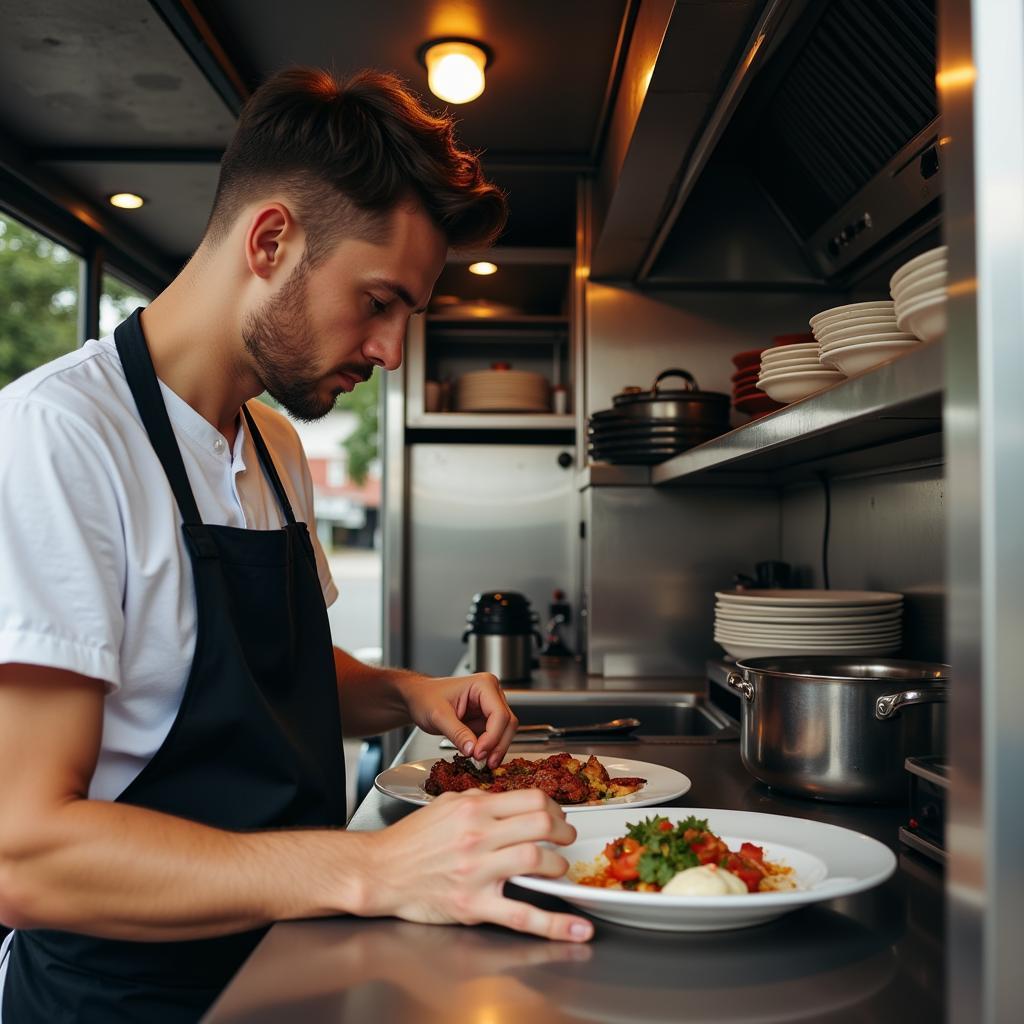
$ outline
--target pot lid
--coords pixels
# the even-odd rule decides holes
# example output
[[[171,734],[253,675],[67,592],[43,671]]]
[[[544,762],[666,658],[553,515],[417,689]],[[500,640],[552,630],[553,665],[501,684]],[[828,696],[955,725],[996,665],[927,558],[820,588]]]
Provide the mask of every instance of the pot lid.
[[[656,377],[650,389],[644,389],[637,386],[627,386],[612,398],[615,407],[655,402],[661,400],[682,400],[702,402],[729,402],[729,396],[723,393],[700,391],[695,377],[687,371],[677,368],[671,368],[663,371]],[[661,388],[662,381],[671,377],[682,378],[683,386],[675,388]]]

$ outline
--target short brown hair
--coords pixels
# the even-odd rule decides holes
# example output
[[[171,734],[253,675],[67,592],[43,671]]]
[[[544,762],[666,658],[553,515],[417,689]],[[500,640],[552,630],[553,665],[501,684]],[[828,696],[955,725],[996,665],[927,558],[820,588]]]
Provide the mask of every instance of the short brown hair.
[[[217,191],[206,234],[214,243],[225,235],[243,207],[266,190],[281,189],[294,200],[297,216],[307,236],[307,259],[316,263],[344,233],[378,240],[384,230],[384,216],[400,203],[415,198],[454,247],[480,247],[493,243],[505,225],[507,208],[503,191],[484,179],[478,156],[457,146],[451,117],[431,115],[396,75],[366,69],[343,81],[324,70],[296,67],[279,72],[259,87],[245,104],[233,138],[222,159]]]

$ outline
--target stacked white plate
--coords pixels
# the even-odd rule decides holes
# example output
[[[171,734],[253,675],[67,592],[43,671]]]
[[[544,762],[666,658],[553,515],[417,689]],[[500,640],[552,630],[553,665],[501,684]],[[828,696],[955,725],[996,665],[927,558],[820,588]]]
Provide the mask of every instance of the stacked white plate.
[[[890,289],[895,305],[895,315],[901,331],[909,332],[923,341],[933,341],[942,337],[946,331],[947,315],[946,309],[947,259],[948,247],[941,246],[922,254],[904,264],[890,279]]]
[[[457,380],[455,408],[460,412],[550,412],[549,384],[540,373],[507,369],[492,370],[465,373]]]
[[[899,328],[894,302],[890,300],[879,300],[835,307],[821,312],[811,318],[810,325],[817,341],[821,363],[842,371],[847,375],[853,375],[885,362],[918,345],[918,337]]]
[[[715,639],[727,653],[739,659],[800,654],[817,655],[878,655],[898,653],[902,642],[902,594],[887,592],[796,589],[751,589],[753,590],[716,592]]]
[[[756,386],[775,401],[785,403],[794,402],[842,380],[845,374],[830,367],[823,366],[819,359],[818,345],[813,343],[780,346],[766,349],[761,354],[761,369]]]

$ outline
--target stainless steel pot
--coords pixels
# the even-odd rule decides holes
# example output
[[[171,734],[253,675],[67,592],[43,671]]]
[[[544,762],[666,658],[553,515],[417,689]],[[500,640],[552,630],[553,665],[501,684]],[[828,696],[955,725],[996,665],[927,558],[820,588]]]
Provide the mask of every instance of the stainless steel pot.
[[[659,373],[649,390],[636,387],[627,387],[613,397],[613,410],[595,414],[593,420],[598,424],[611,417],[626,417],[643,422],[669,420],[681,425],[727,428],[730,408],[730,396],[724,393],[700,391],[694,376],[684,369],[672,368]],[[671,377],[681,378],[684,386],[673,389],[661,387],[662,382]]]
[[[740,661],[726,682],[742,697],[741,757],[745,767],[756,779],[776,789],[799,796],[846,802],[896,802],[905,798],[907,786],[904,765],[905,757],[944,753],[945,705],[949,666],[932,663],[885,659],[863,660],[835,657],[776,657]]]
[[[530,680],[534,645],[539,638],[535,632],[524,634],[481,634],[470,632],[464,635],[469,642],[469,666],[471,672],[491,672],[503,683]]]

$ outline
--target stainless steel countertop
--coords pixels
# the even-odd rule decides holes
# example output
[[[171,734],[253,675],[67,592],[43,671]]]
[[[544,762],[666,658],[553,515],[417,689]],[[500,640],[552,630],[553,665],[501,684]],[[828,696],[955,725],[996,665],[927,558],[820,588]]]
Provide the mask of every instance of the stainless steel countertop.
[[[899,852],[899,869],[885,885],[865,894],[815,905],[763,926],[733,932],[677,934],[642,931],[597,921],[594,941],[582,947],[547,942],[489,926],[441,928],[389,920],[333,919],[275,924],[206,1017],[207,1024],[301,1022],[476,1022],[494,1024],[566,1022],[789,1021],[937,1021],[943,1018],[945,978],[943,873],[936,864],[898,845],[897,830],[905,815],[904,809],[845,806],[783,797],[755,782],[742,767],[736,742],[694,746],[633,743],[593,747],[599,754],[653,760],[683,771],[694,781],[691,791],[675,802],[678,806],[736,808],[805,817],[848,827],[880,839]],[[372,792],[353,816],[350,829],[378,829],[413,811],[411,807]],[[440,755],[437,739],[416,731],[398,756],[401,761]],[[539,905],[554,906],[558,902],[529,893]],[[586,753],[586,744],[564,744],[564,749]]]

